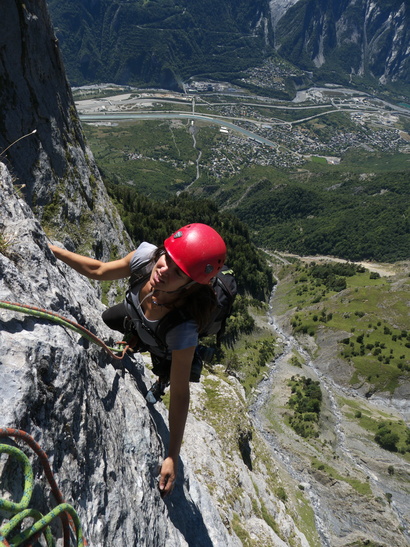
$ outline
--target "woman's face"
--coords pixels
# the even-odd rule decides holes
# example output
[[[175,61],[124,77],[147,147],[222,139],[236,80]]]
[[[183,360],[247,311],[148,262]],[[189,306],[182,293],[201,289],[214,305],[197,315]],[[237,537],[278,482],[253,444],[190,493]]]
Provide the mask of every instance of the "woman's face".
[[[150,281],[152,289],[167,292],[175,291],[190,282],[191,280],[174,262],[167,253],[164,253],[155,264],[151,274]]]

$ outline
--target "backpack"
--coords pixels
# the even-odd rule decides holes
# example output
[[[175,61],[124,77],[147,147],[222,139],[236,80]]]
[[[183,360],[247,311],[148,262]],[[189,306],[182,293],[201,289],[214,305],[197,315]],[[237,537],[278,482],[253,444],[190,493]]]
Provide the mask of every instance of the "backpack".
[[[215,277],[212,285],[216,295],[217,301],[217,306],[207,326],[201,331],[200,336],[201,337],[216,335],[219,343],[221,337],[225,330],[226,321],[231,314],[234,301],[237,294],[237,284],[232,270],[228,268],[225,264]]]
[[[231,315],[233,304],[237,294],[237,284],[232,270],[224,265],[213,280],[212,286],[216,295],[217,305],[208,324],[203,328],[199,334],[199,338],[213,335],[217,335],[217,344],[220,345],[221,339],[225,329],[227,318]],[[150,334],[155,340],[158,346],[161,351],[167,351],[166,341],[166,334],[173,328],[190,319],[188,315],[183,309],[179,308],[171,311],[160,320],[155,330],[150,330]],[[138,313],[129,295],[131,288],[149,277],[150,273],[150,261],[140,266],[132,275],[126,297],[127,300]]]

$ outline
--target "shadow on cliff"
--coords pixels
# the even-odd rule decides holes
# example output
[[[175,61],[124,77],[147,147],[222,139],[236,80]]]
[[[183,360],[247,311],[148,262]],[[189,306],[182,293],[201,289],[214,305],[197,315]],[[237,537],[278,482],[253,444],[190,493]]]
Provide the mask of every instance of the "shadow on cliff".
[[[169,517],[174,526],[182,534],[189,546],[196,547],[214,547],[206,527],[201,513],[194,501],[187,496],[186,488],[189,488],[189,480],[185,477],[183,461],[179,459],[178,481],[171,496],[163,499],[167,508]],[[127,356],[120,362],[108,362],[106,357],[102,351],[98,364],[103,368],[110,365],[117,369],[118,373],[114,378],[112,387],[102,399],[105,410],[109,412],[113,408],[118,394],[120,378],[127,370],[133,378],[143,396],[147,394],[147,388],[143,378],[143,369],[140,364]],[[49,321],[38,318],[34,319],[25,317],[20,320],[14,319],[7,321],[0,321],[0,328],[10,333],[19,335],[25,331],[30,332],[34,331],[36,325],[49,325]],[[154,406],[146,403],[158,435],[161,440],[166,452],[169,442],[169,431],[168,426],[161,414]],[[90,343],[86,340],[80,339],[77,343],[87,349]]]
[[[168,510],[169,517],[174,526],[180,531],[189,546],[196,547],[213,547],[214,543],[212,542],[200,511],[197,506],[191,498],[187,496],[186,489],[189,489],[189,479],[185,476],[184,465],[180,457],[179,459],[178,470],[178,479],[175,488],[170,496],[164,498],[164,502]],[[148,406],[152,418],[156,426],[157,432],[163,443],[164,447],[164,451],[166,451],[169,443],[169,431],[168,426],[160,413],[152,404]]]
[[[105,397],[102,398],[102,402],[106,411],[109,412],[114,406],[117,395],[118,394],[120,377],[124,378],[125,370],[127,370],[137,385],[137,387],[144,397],[147,393],[147,387],[142,377],[143,373],[142,365],[139,364],[132,359],[127,355],[120,361],[107,361],[107,357],[102,353],[99,365],[103,368],[107,366],[111,366],[118,371],[116,375],[115,375],[112,387]]]

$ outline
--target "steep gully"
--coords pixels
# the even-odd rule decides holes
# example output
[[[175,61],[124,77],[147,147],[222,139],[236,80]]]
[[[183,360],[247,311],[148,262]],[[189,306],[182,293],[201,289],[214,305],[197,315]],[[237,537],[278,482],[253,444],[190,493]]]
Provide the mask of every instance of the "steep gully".
[[[260,384],[255,398],[250,407],[250,413],[255,427],[262,435],[271,450],[274,460],[281,464],[292,478],[300,484],[306,485],[305,492],[309,498],[314,512],[316,528],[323,546],[331,547],[331,539],[328,528],[329,524],[324,516],[329,511],[322,511],[322,504],[323,498],[319,489],[315,487],[315,482],[301,463],[301,457],[295,452],[287,450],[282,444],[278,435],[273,431],[265,414],[265,409],[270,399],[278,368],[294,354],[298,354],[304,361],[304,366],[309,368],[320,382],[322,389],[326,391],[330,406],[330,411],[333,417],[337,451],[344,460],[348,460],[351,466],[361,471],[368,477],[371,484],[388,491],[388,486],[381,484],[380,479],[360,460],[354,458],[347,445],[342,423],[342,416],[336,400],[336,393],[351,397],[359,396],[354,390],[340,386],[336,386],[334,382],[319,371],[315,366],[305,348],[291,335],[285,332],[279,325],[275,317],[272,303],[274,298],[276,287],[275,285],[271,295],[268,313],[268,322],[270,328],[278,338],[282,347],[282,352],[271,364],[268,375]],[[393,508],[398,519],[405,525],[402,516],[402,510],[398,506]],[[388,407],[384,404],[379,404],[385,411]]]
[[[285,360],[295,351],[299,352],[308,361],[306,352],[292,336],[288,336],[278,325],[273,314],[272,302],[276,288],[276,285],[272,292],[269,306],[268,317],[270,327],[282,343],[283,351],[272,364],[269,371],[269,375],[263,380],[259,386],[259,391],[250,408],[250,413],[255,427],[262,435],[266,441],[272,452],[274,459],[282,464],[292,478],[300,483],[305,483],[309,480],[303,472],[298,471],[297,467],[296,456],[292,453],[283,450],[278,439],[269,427],[267,420],[264,414],[264,409],[268,402],[272,390],[272,386],[275,380],[276,365],[281,360]],[[315,520],[317,529],[324,546],[330,547],[329,539],[326,530],[326,525],[321,516],[321,508],[320,499],[313,489],[309,488],[308,493],[315,515]]]

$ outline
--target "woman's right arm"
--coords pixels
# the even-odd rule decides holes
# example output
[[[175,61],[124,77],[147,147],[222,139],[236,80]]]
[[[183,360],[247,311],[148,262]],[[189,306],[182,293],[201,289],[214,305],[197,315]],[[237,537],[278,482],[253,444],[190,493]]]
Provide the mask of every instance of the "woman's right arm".
[[[130,261],[135,251],[133,251],[121,259],[109,262],[104,262],[88,257],[80,255],[53,245],[48,245],[55,257],[61,260],[81,274],[91,279],[100,280],[113,280],[125,278],[131,276]]]

